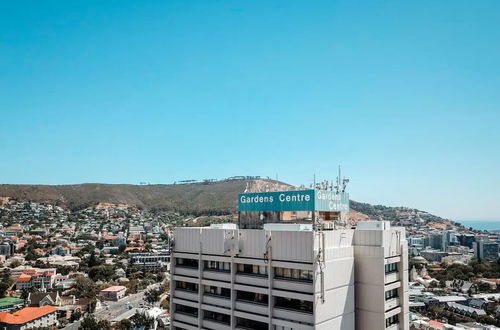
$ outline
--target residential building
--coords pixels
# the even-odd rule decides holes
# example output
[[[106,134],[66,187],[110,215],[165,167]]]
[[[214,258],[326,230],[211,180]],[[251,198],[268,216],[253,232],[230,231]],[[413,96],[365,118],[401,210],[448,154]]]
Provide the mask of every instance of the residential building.
[[[117,301],[123,298],[126,294],[126,290],[127,290],[125,286],[114,286],[104,289],[99,292],[99,297],[105,300],[108,300]]]
[[[51,289],[53,286],[55,275],[53,272],[48,271],[40,272],[42,273],[25,271],[17,278],[16,283],[16,290],[30,290],[31,288],[35,288],[43,290],[46,289]]]
[[[41,307],[26,307],[12,314],[5,312],[0,312],[0,329],[5,330],[22,330],[26,329],[48,327],[53,326],[57,326],[58,323],[57,318],[57,308],[50,306],[45,306]]]
[[[157,268],[166,267],[170,261],[170,254],[166,252],[162,253],[131,253],[130,258],[131,264],[136,265],[140,267],[147,268]]]

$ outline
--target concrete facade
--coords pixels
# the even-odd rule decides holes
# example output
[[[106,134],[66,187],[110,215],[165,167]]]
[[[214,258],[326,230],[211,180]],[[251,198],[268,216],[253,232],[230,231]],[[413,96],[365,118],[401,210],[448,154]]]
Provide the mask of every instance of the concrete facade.
[[[171,305],[173,329],[267,329],[279,330],[308,329],[349,330],[408,329],[407,257],[404,228],[392,228],[361,230],[344,229],[318,231],[298,229],[291,227],[255,229],[197,228],[176,228],[174,236],[174,246],[171,258]],[[399,264],[389,274],[385,273],[387,263]]]

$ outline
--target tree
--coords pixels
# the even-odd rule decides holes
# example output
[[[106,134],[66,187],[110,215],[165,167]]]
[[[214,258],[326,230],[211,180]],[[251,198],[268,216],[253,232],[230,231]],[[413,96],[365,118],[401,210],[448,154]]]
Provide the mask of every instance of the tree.
[[[136,327],[144,327],[148,328],[152,324],[154,320],[153,318],[148,316],[147,314],[137,312],[130,318]]]
[[[145,293],[145,299],[148,303],[153,304],[159,301],[161,293],[159,289],[151,289]]]
[[[170,312],[170,300],[167,296],[167,298],[161,301],[160,306],[161,308],[166,310]]]
[[[0,297],[5,297],[5,295],[10,287],[12,283],[11,281],[4,281],[3,278],[0,282]]]
[[[91,280],[87,278],[82,276],[78,276],[75,280],[74,290],[74,294],[79,298],[94,298],[96,294],[97,288],[94,282]]]
[[[110,330],[112,329],[111,324],[108,320],[101,320],[97,321],[93,315],[89,314],[87,316],[86,315],[80,325],[79,330],[97,330],[95,329],[104,330]]]
[[[87,263],[89,268],[96,267],[94,266],[99,266],[101,263],[99,259],[95,256],[95,252],[93,251],[92,251],[89,258],[88,263]]]
[[[76,311],[75,312],[71,314],[70,321],[73,322],[77,320],[81,319],[82,315],[82,313],[78,310]]]
[[[21,264],[22,263],[18,260],[14,260],[12,263],[11,261],[10,268],[12,268],[12,269],[20,266]]]
[[[88,273],[89,277],[90,278],[95,281],[99,281],[99,280],[103,281],[107,281],[108,280],[115,274],[112,266],[108,265],[101,265],[99,266],[91,267]]]
[[[115,324],[114,329],[117,330],[130,330],[134,329],[133,323],[128,319],[124,319]]]

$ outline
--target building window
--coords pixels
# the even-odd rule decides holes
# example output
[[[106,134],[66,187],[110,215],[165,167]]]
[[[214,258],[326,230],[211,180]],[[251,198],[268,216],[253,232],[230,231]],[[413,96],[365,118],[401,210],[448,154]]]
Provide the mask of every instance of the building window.
[[[176,309],[175,309],[177,313],[186,314],[188,315],[197,317],[198,315],[198,309],[193,307],[177,304],[176,305]]]
[[[395,315],[394,315],[386,319],[386,328],[390,327],[391,325],[398,324],[399,322],[399,318],[397,314]]]
[[[385,274],[389,274],[392,273],[397,272],[397,263],[389,263],[391,264],[386,264],[385,267]]]
[[[313,271],[311,270],[307,270],[295,269],[279,267],[275,267],[274,270],[274,274],[275,278],[280,279],[288,279],[308,282],[312,282],[313,280]]]
[[[312,313],[313,309],[313,302],[298,299],[294,299],[282,297],[275,297],[275,307],[279,307],[281,308],[295,310],[310,313]]]
[[[259,293],[256,293],[244,291],[237,291],[237,300],[247,301],[255,303],[266,304],[267,306],[268,302],[268,295]]]
[[[204,262],[204,267],[206,270],[215,271],[230,272],[230,264],[229,262],[211,261],[207,260],[205,261]]]
[[[230,315],[220,313],[211,311],[204,311],[204,319],[212,320],[215,321],[226,324],[230,325]]]
[[[263,266],[246,264],[238,264],[237,267],[237,272],[241,274],[243,274],[259,276],[267,277],[268,273],[267,268],[267,266]]]
[[[230,290],[231,289],[214,286],[205,285],[204,287],[204,291],[206,294],[220,296],[218,297],[230,298]]]
[[[385,292],[385,299],[386,301],[394,298],[398,297],[398,290],[396,289],[392,289]]]
[[[198,292],[198,284],[188,282],[180,281],[176,281],[176,289],[185,290],[187,291]]]
[[[198,268],[198,260],[193,259],[181,258],[176,258],[176,266],[180,267],[197,268]]]
[[[259,330],[268,330],[268,324],[266,323],[261,322],[244,318],[237,318],[236,323],[237,323],[237,327],[246,329]]]

